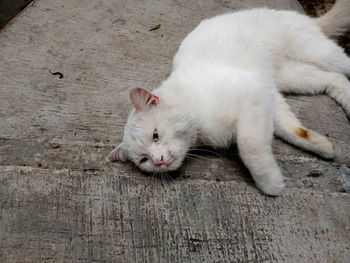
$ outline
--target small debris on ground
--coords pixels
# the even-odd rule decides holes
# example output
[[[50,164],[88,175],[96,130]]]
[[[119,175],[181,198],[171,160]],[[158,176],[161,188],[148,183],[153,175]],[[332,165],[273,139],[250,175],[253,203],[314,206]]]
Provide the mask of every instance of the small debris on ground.
[[[322,176],[322,172],[318,170],[311,170],[309,174],[308,173],[307,177],[318,177]]]
[[[49,144],[51,148],[56,149],[60,147],[61,146],[57,143],[51,143]]]
[[[149,29],[149,31],[151,31],[158,30],[161,26],[161,24],[158,24],[154,26]]]
[[[64,75],[60,72],[52,72],[50,69],[49,72],[53,75],[58,75],[60,79],[64,78]]]

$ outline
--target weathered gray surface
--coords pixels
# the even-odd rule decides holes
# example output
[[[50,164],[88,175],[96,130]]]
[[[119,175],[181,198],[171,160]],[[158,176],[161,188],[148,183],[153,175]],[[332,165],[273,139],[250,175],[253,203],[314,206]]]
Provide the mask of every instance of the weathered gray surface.
[[[136,86],[154,89],[170,70],[172,57],[182,39],[203,18],[244,7],[260,6],[264,3],[276,8],[302,9],[293,1],[109,1],[45,1],[36,1],[0,32],[0,262],[345,262],[350,262],[350,195],[344,192],[341,177],[350,165],[350,125],[341,108],[325,96],[308,97],[292,96],[288,100],[294,111],[309,127],[329,136],[342,150],[341,156],[333,162],[327,162],[276,140],[274,144],[275,153],[290,186],[281,198],[270,198],[262,195],[255,187],[238,157],[234,147],[222,157],[211,154],[200,154],[205,158],[186,162],[173,182],[165,182],[145,176],[130,164],[105,163],[105,156],[119,140],[130,106],[128,100],[128,89]],[[50,74],[49,70],[63,72],[63,80]],[[162,28],[151,32],[147,30],[158,23]]]

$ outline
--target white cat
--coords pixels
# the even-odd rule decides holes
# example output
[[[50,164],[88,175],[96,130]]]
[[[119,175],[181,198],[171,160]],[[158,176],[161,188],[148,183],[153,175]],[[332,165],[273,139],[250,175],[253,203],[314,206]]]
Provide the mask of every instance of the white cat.
[[[285,187],[284,179],[272,153],[271,144],[273,133],[290,143],[328,159],[336,157],[335,148],[325,137],[304,127],[291,111],[279,91],[307,94],[312,94],[325,92],[343,106],[347,114],[350,115],[350,83],[344,75],[350,75],[350,59],[338,45],[326,36],[338,35],[350,26],[350,0],[338,0],[334,7],[325,15],[316,19],[291,11],[280,11],[265,9],[256,9],[221,15],[201,22],[184,40],[175,56],[171,75],[153,93],[141,88],[136,88],[130,91],[131,100],[135,107],[131,112],[127,120],[122,143],[109,154],[109,159],[123,161],[130,160],[143,170],[150,172],[163,172],[175,170],[179,168],[191,146],[198,143],[218,148],[226,148],[237,142],[240,156],[250,172],[257,186],[266,194],[275,196],[280,195]]]

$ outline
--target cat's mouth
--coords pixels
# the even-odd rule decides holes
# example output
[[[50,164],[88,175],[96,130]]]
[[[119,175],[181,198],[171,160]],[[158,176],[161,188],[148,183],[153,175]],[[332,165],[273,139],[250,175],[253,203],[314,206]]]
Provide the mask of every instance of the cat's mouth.
[[[174,159],[169,162],[162,164],[164,165],[158,166],[157,167],[160,171],[161,172],[166,172],[175,170],[179,167],[176,167],[174,164],[176,160]]]
[[[177,170],[181,165],[182,161],[178,159],[173,158],[164,164],[160,166],[154,166],[155,170],[155,172],[169,172]]]

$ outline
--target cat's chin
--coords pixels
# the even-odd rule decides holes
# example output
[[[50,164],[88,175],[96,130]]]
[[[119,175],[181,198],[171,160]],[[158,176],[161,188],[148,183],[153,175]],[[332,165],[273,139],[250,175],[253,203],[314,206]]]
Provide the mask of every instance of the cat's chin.
[[[181,164],[181,162],[179,163],[176,162],[176,160],[172,162],[168,165],[161,166],[159,167],[155,167],[158,173],[159,172],[169,172],[174,171],[178,169],[179,169],[179,168]]]

